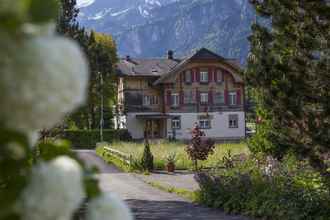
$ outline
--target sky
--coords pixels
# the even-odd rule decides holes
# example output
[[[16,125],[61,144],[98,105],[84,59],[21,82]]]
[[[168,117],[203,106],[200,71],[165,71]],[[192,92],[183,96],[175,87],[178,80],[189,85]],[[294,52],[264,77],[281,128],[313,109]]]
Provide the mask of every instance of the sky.
[[[94,3],[96,1],[94,0],[77,0],[77,4],[78,8],[86,7]]]

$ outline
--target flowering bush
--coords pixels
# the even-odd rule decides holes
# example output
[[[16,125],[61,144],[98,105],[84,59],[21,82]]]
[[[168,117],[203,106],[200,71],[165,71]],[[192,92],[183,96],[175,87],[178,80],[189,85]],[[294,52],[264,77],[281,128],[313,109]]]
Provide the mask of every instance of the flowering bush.
[[[234,166],[212,170],[206,173],[198,173],[196,177],[201,189],[199,196],[200,202],[212,207],[222,209],[230,213],[239,213],[263,219],[279,219],[283,220],[300,219],[329,219],[330,209],[330,197],[326,187],[321,181],[320,175],[314,172],[305,162],[297,161],[294,157],[290,156],[284,158],[283,162],[279,162],[269,157],[257,156],[234,164]]]
[[[58,158],[48,163],[42,162],[34,167],[32,170],[31,180],[23,192],[21,198],[18,202],[18,208],[23,220],[28,220],[32,219],[35,220],[70,219],[74,211],[79,207],[82,200],[85,196],[85,194],[82,182],[82,170],[77,162],[67,157],[58,157]]]
[[[106,219],[115,220],[132,220],[133,218],[126,204],[121,201],[117,196],[108,193],[101,196],[91,201],[87,214],[87,219],[90,220],[102,220]]]
[[[192,139],[190,145],[187,146],[186,151],[188,154],[191,160],[193,160],[195,164],[195,170],[197,170],[197,161],[200,160],[207,160],[207,159],[209,155],[210,154],[214,153],[215,143],[214,141],[208,138],[201,138],[206,134],[200,130],[198,126],[194,126],[196,127],[192,130]]]
[[[94,201],[89,209],[91,220],[120,219],[118,216],[126,217],[121,219],[131,219],[128,208],[124,204],[101,193],[96,179],[91,171],[75,160],[73,153],[68,151],[68,146],[65,142],[44,143],[38,147],[33,147],[33,142],[38,139],[38,131],[52,127],[57,123],[68,113],[84,102],[88,79],[88,66],[84,56],[77,44],[70,40],[56,35],[52,21],[57,16],[56,9],[58,0],[0,0],[0,99],[1,103],[0,114],[0,220],[16,219],[29,220],[71,220],[85,199]]]

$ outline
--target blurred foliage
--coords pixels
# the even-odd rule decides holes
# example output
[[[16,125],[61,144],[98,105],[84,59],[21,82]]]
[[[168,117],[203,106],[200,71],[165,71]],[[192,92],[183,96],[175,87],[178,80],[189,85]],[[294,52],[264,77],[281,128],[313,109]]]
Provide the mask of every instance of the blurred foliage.
[[[293,155],[286,156],[283,163],[278,163],[273,169],[271,173],[267,172],[267,167],[270,165],[265,156],[260,155],[255,156],[241,161],[225,169],[214,169],[206,173],[200,173],[195,176],[201,188],[198,197],[199,201],[211,207],[222,209],[228,213],[238,214],[238,213],[262,219],[283,220],[302,219],[300,220],[310,219],[329,220],[330,212],[330,197],[329,192],[320,175],[311,168],[306,161],[299,161]]]

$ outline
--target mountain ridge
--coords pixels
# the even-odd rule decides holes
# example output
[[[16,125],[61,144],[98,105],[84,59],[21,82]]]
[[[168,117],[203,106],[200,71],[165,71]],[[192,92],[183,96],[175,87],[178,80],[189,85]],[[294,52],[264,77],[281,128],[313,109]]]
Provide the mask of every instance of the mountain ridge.
[[[163,57],[168,49],[174,50],[177,56],[184,56],[191,53],[196,49],[204,47],[214,51],[225,57],[239,59],[241,64],[244,64],[249,50],[249,43],[247,39],[251,32],[250,27],[255,19],[255,14],[253,9],[247,0],[174,0],[169,1],[163,0],[97,0],[91,5],[80,9],[81,13],[79,17],[79,21],[82,25],[100,32],[112,34],[117,42],[118,50],[120,56],[129,55],[133,57]],[[101,10],[108,9],[112,6],[111,13],[103,17],[93,21],[89,20],[88,16],[99,13]],[[145,16],[141,11],[141,7],[148,11]],[[111,14],[125,11],[112,17]]]

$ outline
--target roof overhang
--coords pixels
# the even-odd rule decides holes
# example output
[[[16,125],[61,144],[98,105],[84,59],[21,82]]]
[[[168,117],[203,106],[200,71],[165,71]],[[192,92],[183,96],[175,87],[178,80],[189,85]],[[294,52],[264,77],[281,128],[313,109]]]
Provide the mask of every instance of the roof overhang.
[[[137,114],[136,117],[138,119],[169,119],[174,117],[176,116],[165,114]]]

